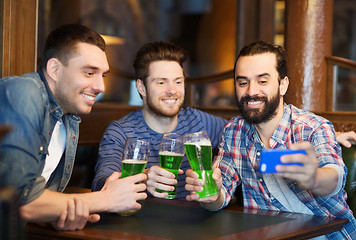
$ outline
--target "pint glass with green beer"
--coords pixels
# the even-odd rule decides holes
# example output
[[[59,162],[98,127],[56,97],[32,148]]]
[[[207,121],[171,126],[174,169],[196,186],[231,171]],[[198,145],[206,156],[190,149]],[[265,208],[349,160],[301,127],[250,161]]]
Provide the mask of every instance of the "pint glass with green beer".
[[[122,169],[121,178],[132,176],[143,172],[145,168],[147,163],[150,150],[150,143],[142,140],[132,139],[134,138],[128,138],[125,144],[122,159]],[[119,213],[123,216],[128,216],[138,211],[136,210],[130,210]]]
[[[175,175],[175,179],[177,179],[179,171],[184,155],[184,151],[183,136],[179,134],[173,133],[165,133],[162,137],[160,145],[159,154],[160,167],[161,167],[171,172]],[[177,192],[175,184],[173,191],[167,191],[156,189],[156,191],[161,193],[164,192],[168,192],[166,199],[172,199],[176,197]]]
[[[202,192],[197,192],[200,198],[205,198],[211,196],[218,195],[218,189],[215,180],[213,179],[212,160],[212,151],[211,142],[206,131],[201,131],[203,132],[198,132],[184,135],[184,145],[186,154],[193,171],[199,174],[199,179],[202,179],[204,183],[203,188],[204,188]]]
[[[122,161],[122,171],[121,178],[123,178],[141,173],[143,172],[146,166],[150,150],[150,143],[142,140],[132,139],[134,138],[128,138],[125,143]]]

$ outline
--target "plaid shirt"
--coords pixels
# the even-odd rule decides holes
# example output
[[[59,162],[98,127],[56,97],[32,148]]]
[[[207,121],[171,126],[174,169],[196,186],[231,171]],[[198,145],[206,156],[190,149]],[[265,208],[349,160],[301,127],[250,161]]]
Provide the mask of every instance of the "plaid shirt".
[[[321,215],[349,219],[350,223],[344,226],[343,230],[327,235],[331,239],[356,239],[356,222],[352,212],[346,202],[347,195],[344,189],[347,170],[341,157],[341,149],[337,142],[332,124],[328,120],[309,112],[298,109],[294,106],[284,104],[284,113],[269,142],[271,148],[290,148],[290,145],[297,142],[310,142],[313,146],[319,162],[319,168],[329,164],[336,164],[344,168],[345,172],[343,179],[343,188],[336,195],[323,197],[314,195],[309,191],[301,189],[295,181],[284,179],[287,185],[302,203],[312,211],[314,215]],[[262,174],[258,170],[261,150],[263,146],[256,129],[254,125],[247,123],[241,116],[236,116],[228,122],[224,129],[222,142],[220,143],[219,152],[214,164],[221,169],[223,182],[222,191],[225,196],[225,202],[223,208],[229,203],[237,187],[241,182],[245,207],[252,208],[284,211],[288,211],[280,202],[271,195],[264,182]]]

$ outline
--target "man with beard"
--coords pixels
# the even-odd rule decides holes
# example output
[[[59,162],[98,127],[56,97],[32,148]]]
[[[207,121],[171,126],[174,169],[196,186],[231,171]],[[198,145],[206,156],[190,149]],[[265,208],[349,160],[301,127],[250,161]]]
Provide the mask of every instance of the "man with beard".
[[[310,112],[299,109],[292,105],[284,104],[283,97],[287,91],[289,83],[287,72],[286,54],[282,47],[276,47],[261,41],[257,41],[243,48],[240,52],[235,64],[235,86],[237,101],[241,116],[236,116],[227,123],[224,129],[222,140],[219,146],[219,153],[214,164],[214,178],[220,190],[219,195],[202,199],[195,193],[202,190],[202,181],[197,178],[197,173],[187,169],[186,189],[192,193],[187,196],[187,200],[196,200],[201,202],[204,207],[211,210],[217,210],[226,206],[231,199],[238,185],[242,184],[244,207],[260,209],[277,210],[343,218],[350,220],[341,231],[326,235],[332,239],[356,239],[356,222],[350,209],[346,202],[346,194],[344,188],[347,170],[341,157],[341,149],[337,142],[332,124],[325,119]],[[277,174],[262,174],[259,170],[260,154],[263,149],[302,149],[306,151],[306,155],[302,154],[283,155],[280,160],[285,163],[302,163],[302,166],[295,165],[276,165]]]
[[[136,84],[138,90],[143,100],[143,109],[132,112],[120,119],[109,124],[102,138],[99,149],[98,161],[95,168],[95,177],[91,188],[96,191],[101,189],[107,177],[111,175],[114,171],[121,171],[122,153],[127,138],[134,138],[150,142],[151,146],[149,158],[145,172],[148,176],[147,185],[147,189],[153,196],[161,198],[167,197],[168,192],[161,193],[155,190],[158,189],[165,191],[173,191],[175,186],[171,186],[177,184],[177,193],[176,198],[180,199],[184,199],[188,193],[184,188],[185,184],[185,178],[184,171],[190,168],[189,163],[185,156],[183,160],[177,182],[173,173],[159,167],[159,147],[162,135],[169,132],[181,134],[181,135],[201,131],[207,131],[211,140],[213,149],[217,149],[226,120],[203,112],[193,108],[182,108],[185,92],[185,76],[183,68],[183,64],[187,58],[186,51],[174,44],[167,42],[151,42],[142,46],[137,53],[134,63],[134,67],[137,79]]]

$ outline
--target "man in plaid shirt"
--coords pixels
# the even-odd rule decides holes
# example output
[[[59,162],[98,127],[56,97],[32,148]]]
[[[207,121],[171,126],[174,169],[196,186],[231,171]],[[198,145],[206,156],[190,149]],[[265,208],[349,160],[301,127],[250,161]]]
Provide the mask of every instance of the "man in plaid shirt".
[[[327,120],[310,112],[299,109],[292,105],[286,105],[283,100],[288,88],[289,82],[287,75],[286,53],[282,47],[276,47],[261,41],[257,41],[243,48],[240,52],[235,64],[235,85],[237,102],[241,115],[231,119],[225,127],[219,149],[219,153],[214,164],[214,178],[220,190],[219,195],[203,199],[199,199],[197,192],[202,191],[202,181],[197,179],[197,174],[191,170],[187,170],[186,189],[191,192],[186,199],[200,201],[205,208],[212,210],[217,210],[226,206],[230,201],[238,185],[242,184],[244,206],[250,208],[286,211],[343,218],[347,218],[350,222],[340,231],[320,237],[320,239],[356,239],[356,221],[346,201],[347,196],[344,187],[346,179],[347,170],[341,157],[341,149],[337,142],[332,124]],[[260,154],[263,149],[304,149],[307,154],[294,154],[281,156],[281,161],[287,163],[302,163],[302,166],[294,165],[276,165],[277,174],[262,174],[259,170]]]

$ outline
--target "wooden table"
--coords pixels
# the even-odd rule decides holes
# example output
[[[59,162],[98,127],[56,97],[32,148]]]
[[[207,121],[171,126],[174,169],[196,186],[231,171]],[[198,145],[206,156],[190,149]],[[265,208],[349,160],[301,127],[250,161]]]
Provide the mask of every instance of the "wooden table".
[[[55,231],[43,225],[29,224],[25,228],[26,235],[26,239],[34,239],[38,240],[45,239],[133,239],[137,240],[142,239],[216,239],[224,240],[237,239],[304,239],[330,233],[342,229],[343,225],[349,222],[347,219],[338,219],[302,214],[288,213],[260,210],[250,210],[239,207],[229,206],[223,210],[215,212],[209,211],[203,208],[196,202],[191,202],[175,200],[169,200],[150,198],[144,202],[143,209],[139,212],[132,216],[127,217],[123,217],[117,214],[102,213],[100,222],[93,224],[87,224],[84,230],[78,231]]]

